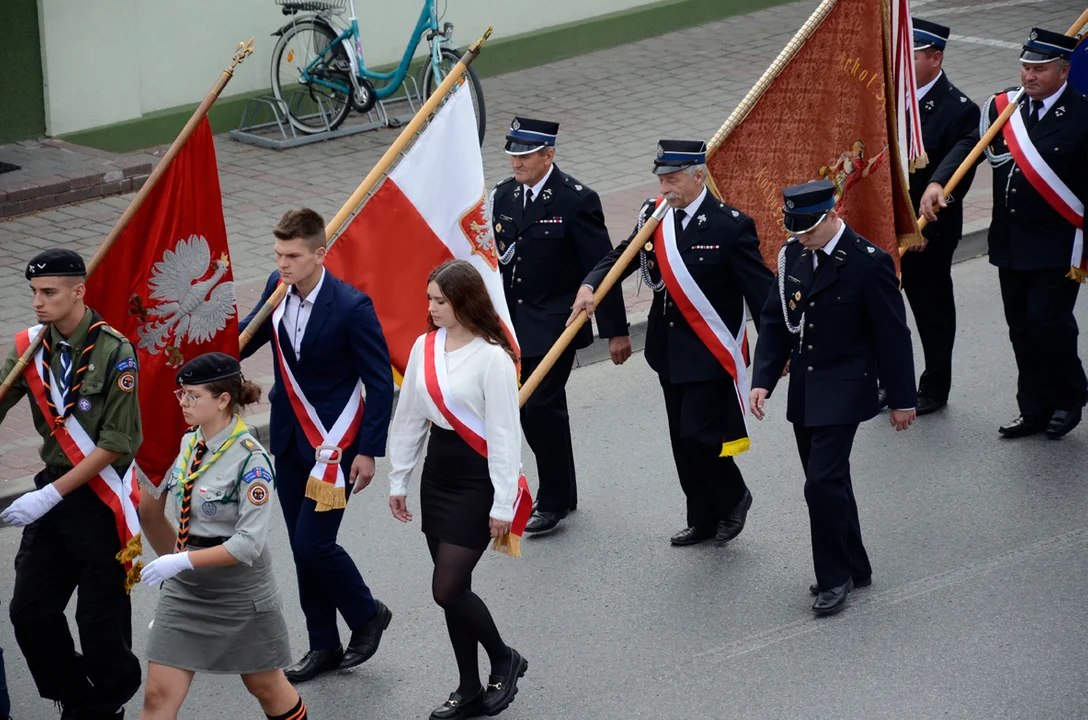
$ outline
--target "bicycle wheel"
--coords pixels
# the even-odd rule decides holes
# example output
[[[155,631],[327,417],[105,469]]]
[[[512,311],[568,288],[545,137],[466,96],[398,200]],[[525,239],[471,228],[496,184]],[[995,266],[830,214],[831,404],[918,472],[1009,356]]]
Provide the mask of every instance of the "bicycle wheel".
[[[477,121],[479,139],[481,146],[485,135],[486,123],[486,112],[482,87],[479,79],[474,69],[470,65],[461,80],[462,84],[467,82],[470,87],[474,111]],[[443,79],[460,60],[461,52],[448,48],[442,48],[441,53],[440,72]],[[426,63],[422,70],[424,77],[424,100],[428,99],[437,87],[430,63]]]
[[[271,75],[273,94],[285,105],[291,124],[302,133],[313,134],[335,129],[344,121],[351,109],[350,78],[351,67],[342,45],[338,44],[323,56],[320,55],[335,41],[336,36],[326,24],[309,20],[303,20],[287,29],[279,39],[272,56]],[[348,88],[348,93],[313,82],[315,78]],[[307,67],[311,79],[304,82],[300,79]],[[319,61],[311,67],[312,63],[320,57]]]

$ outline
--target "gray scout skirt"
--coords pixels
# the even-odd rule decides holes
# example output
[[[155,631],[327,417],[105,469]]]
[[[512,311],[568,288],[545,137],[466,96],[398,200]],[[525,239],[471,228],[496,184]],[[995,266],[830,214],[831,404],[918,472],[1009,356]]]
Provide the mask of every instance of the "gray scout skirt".
[[[240,563],[229,567],[200,568],[183,572],[163,584],[148,643],[147,657],[150,662],[189,671],[225,674],[249,674],[281,669],[292,664],[287,626],[281,610],[282,602],[272,569],[270,554],[266,548],[252,567]]]

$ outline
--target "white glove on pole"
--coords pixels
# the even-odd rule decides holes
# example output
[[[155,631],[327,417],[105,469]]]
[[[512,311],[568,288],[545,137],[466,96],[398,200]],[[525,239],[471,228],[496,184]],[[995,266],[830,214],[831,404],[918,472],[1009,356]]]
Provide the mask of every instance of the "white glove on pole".
[[[141,581],[149,585],[165,581],[175,576],[183,571],[193,569],[192,563],[189,557],[189,551],[174,553],[162,556],[148,564],[143,569],[141,575]]]
[[[6,509],[0,513],[0,519],[13,526],[21,527],[31,524],[40,518],[62,501],[62,497],[52,483],[39,490],[24,495],[17,499]]]

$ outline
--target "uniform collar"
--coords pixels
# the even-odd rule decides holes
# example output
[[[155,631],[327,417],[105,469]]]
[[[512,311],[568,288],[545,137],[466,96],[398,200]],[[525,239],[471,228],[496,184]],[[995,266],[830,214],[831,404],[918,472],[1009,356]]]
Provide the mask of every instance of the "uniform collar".
[[[1067,81],[1054,93],[1048,97],[1042,100],[1043,106],[1040,112],[1040,118],[1048,112],[1058,101],[1061,96],[1065,91],[1068,85]]]
[[[198,428],[197,432],[199,440],[204,440],[209,452],[215,452],[219,450],[226,441],[233,433],[240,419],[239,415],[235,414],[224,428],[211,438],[205,438],[203,428]]]
[[[74,349],[78,349],[82,347],[87,337],[92,321],[92,313],[90,308],[85,308],[85,312],[83,317],[71,335],[67,338],[63,337],[57,329],[55,325],[50,325],[50,347],[57,347],[60,342],[65,342]]]
[[[687,217],[692,219],[705,199],[708,192],[707,186],[706,188],[705,184],[701,192],[694,201],[682,209]]]
[[[548,170],[538,183],[532,186],[531,187],[523,184],[523,189],[526,191],[531,190],[534,201],[539,198],[544,185],[545,185],[555,169],[554,163],[550,165]]]
[[[819,248],[814,252],[823,251],[827,256],[831,255],[844,233],[846,229],[846,223],[840,219],[839,220],[840,226],[838,231],[832,239],[821,248]]]
[[[938,82],[943,76],[943,70],[940,70],[933,80],[928,83],[924,86],[918,89],[917,94],[918,101],[920,102],[925,96]]]

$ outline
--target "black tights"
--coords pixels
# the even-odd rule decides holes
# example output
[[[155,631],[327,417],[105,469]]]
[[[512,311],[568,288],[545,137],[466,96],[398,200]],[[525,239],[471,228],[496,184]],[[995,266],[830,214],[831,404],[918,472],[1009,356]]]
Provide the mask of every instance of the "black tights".
[[[473,697],[480,690],[480,681],[477,644],[482,644],[489,657],[493,674],[504,674],[508,669],[511,657],[509,648],[503,641],[486,605],[471,589],[471,574],[484,552],[447,543],[427,536],[428,547],[434,563],[432,590],[434,600],[445,612],[447,626],[460,674],[458,693],[467,698]]]

